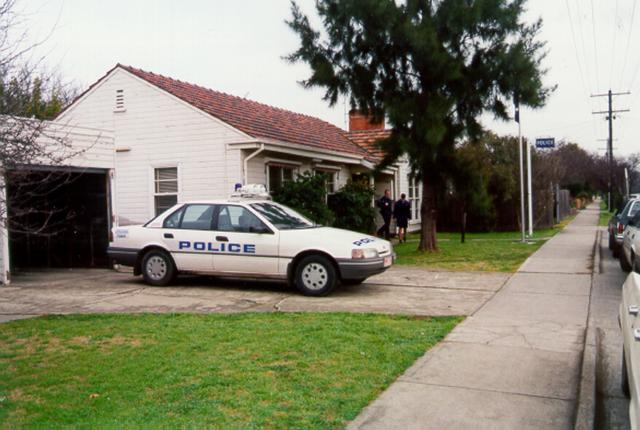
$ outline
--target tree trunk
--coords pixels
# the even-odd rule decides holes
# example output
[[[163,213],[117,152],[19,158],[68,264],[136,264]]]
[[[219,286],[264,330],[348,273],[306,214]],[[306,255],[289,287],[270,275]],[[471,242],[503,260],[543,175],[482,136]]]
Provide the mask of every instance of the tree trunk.
[[[422,199],[420,212],[421,214],[421,236],[418,250],[422,252],[426,251],[433,252],[438,251],[438,247],[436,233],[437,209],[437,187],[436,183],[425,175],[423,175],[422,182]]]
[[[466,205],[463,205],[462,212],[461,231],[461,243],[465,243],[466,227],[467,218]]]

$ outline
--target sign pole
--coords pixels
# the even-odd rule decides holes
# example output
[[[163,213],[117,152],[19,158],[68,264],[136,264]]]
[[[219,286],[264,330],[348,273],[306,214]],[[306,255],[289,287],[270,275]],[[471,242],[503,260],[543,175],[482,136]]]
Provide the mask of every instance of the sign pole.
[[[515,118],[518,124],[518,140],[520,177],[520,186],[521,220],[521,242],[526,244],[525,229],[525,206],[524,183],[524,169],[523,154],[522,139],[520,118],[519,103],[519,98],[516,94],[515,101]]]
[[[531,146],[529,142],[526,142],[527,150],[527,172],[528,194],[528,232],[530,238],[533,234],[533,217],[532,194],[532,169],[531,150]]]

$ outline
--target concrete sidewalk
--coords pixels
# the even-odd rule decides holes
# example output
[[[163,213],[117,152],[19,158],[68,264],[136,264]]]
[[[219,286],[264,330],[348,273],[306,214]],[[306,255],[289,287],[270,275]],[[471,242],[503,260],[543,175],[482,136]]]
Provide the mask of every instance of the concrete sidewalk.
[[[574,221],[531,256],[503,287],[480,309],[456,328],[445,340],[424,355],[348,426],[352,429],[438,429],[465,428],[508,429],[573,428],[577,401],[580,370],[589,306],[594,246],[599,210],[595,203],[580,213]]]

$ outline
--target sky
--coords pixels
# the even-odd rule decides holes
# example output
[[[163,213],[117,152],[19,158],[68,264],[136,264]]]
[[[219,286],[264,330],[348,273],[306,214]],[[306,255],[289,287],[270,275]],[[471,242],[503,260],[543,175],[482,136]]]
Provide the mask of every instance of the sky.
[[[290,0],[46,0],[17,0],[18,11],[24,15],[31,40],[41,42],[36,55],[45,56],[45,63],[82,90],[96,81],[118,62],[290,110],[315,116],[345,128],[347,110],[343,102],[331,108],[322,98],[323,91],[303,89],[298,82],[309,76],[309,68],[303,64],[289,64],[281,57],[295,50],[299,42],[296,35],[283,22],[290,17]],[[547,43],[545,84],[558,86],[545,107],[535,110],[523,109],[521,113],[522,133],[527,138],[549,137],[578,143],[587,150],[604,153],[607,125],[604,115],[593,115],[592,111],[607,110],[607,97],[589,97],[593,94],[630,91],[631,95],[614,96],[614,109],[631,109],[617,115],[614,124],[614,154],[624,155],[640,151],[640,105],[637,101],[640,89],[640,23],[640,6],[635,11],[635,0],[529,0],[525,20],[530,22],[541,17],[543,25],[539,38]],[[517,135],[517,123],[497,121],[485,114],[482,119],[484,126],[498,133]],[[314,0],[299,0],[302,10],[314,14]]]

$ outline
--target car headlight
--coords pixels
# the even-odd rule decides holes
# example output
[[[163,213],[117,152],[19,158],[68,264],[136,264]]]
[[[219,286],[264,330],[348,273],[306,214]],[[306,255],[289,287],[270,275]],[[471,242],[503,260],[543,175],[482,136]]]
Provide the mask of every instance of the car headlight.
[[[364,249],[353,249],[352,252],[352,258],[355,259],[359,259],[374,258],[378,257],[378,253],[376,249],[372,248],[366,248]]]

